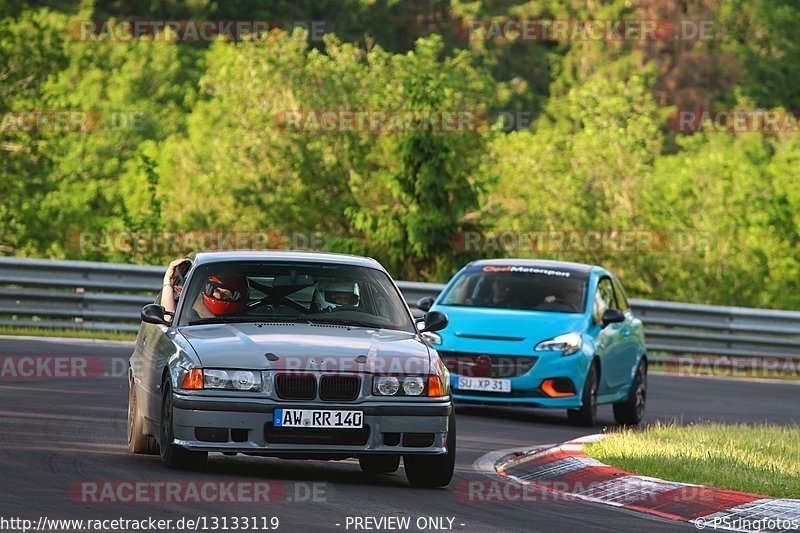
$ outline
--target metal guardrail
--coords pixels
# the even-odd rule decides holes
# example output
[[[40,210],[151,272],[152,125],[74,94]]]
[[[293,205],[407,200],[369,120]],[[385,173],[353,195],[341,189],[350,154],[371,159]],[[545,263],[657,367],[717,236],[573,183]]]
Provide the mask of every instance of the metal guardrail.
[[[141,306],[154,301],[156,291],[160,286],[165,267],[137,266],[106,263],[15,258],[0,258],[0,325],[8,325],[49,328],[77,328],[95,330],[137,331]],[[630,300],[634,311],[644,322],[648,348],[652,352],[715,355],[738,357],[797,357],[800,353],[800,312],[717,306],[646,300]],[[422,296],[437,296],[445,285],[418,282],[398,281],[398,285],[408,303],[412,305]]]
[[[108,263],[15,258],[0,258],[0,325],[51,328],[71,328],[97,330],[137,331],[140,311],[143,306],[154,301],[156,292],[160,286],[166,267],[139,266]]]

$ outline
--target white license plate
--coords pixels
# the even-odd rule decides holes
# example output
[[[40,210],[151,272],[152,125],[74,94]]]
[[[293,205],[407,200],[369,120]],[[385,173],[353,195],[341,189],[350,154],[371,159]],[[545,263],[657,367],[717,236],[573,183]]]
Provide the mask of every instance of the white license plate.
[[[490,392],[499,392],[506,393],[511,392],[511,380],[507,379],[482,378],[462,376],[458,376],[456,381],[455,388],[461,390],[468,390]]]
[[[293,427],[316,428],[363,428],[363,411],[319,410],[291,409],[279,408],[274,410],[274,416],[273,423],[274,427]]]

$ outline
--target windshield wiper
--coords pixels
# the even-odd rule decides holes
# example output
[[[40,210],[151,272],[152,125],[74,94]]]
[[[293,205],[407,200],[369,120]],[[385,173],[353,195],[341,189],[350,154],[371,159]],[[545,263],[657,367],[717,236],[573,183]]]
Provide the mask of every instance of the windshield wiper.
[[[195,325],[212,324],[237,323],[251,323],[274,322],[292,322],[290,323],[301,322],[307,323],[310,321],[307,318],[293,317],[259,316],[251,316],[247,317],[212,317],[199,319],[188,322],[189,326]]]
[[[321,324],[343,325],[346,326],[361,327],[377,329],[384,329],[383,325],[371,322],[347,319],[323,318],[285,317],[275,316],[250,316],[248,317],[212,317],[199,319],[188,322],[189,326],[210,324],[241,323],[277,322],[298,323]]]
[[[372,322],[344,319],[328,319],[311,318],[307,319],[310,323],[340,325],[369,328],[380,329],[384,329],[384,326]]]

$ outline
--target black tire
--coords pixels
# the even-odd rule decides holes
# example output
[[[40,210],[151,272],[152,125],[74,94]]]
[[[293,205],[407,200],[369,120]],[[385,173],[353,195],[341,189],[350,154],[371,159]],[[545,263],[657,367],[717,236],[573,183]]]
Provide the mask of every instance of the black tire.
[[[359,457],[359,464],[362,471],[368,474],[387,474],[396,472],[398,470],[400,463],[400,455],[368,455]]]
[[[161,461],[163,465],[169,468],[180,469],[199,469],[205,466],[208,456],[208,452],[194,452],[173,444],[174,437],[173,430],[173,397],[171,385],[167,377],[162,388],[163,392],[160,430],[159,435],[159,445]]]
[[[136,395],[135,386],[133,380],[129,378],[128,420],[127,427],[127,438],[129,451],[134,454],[156,455],[159,453],[158,449],[158,445],[154,437],[144,434],[144,423],[141,416],[138,411],[138,405],[136,399]]]
[[[448,419],[447,452],[443,455],[404,455],[403,460],[406,476],[410,484],[415,487],[432,488],[448,486],[452,479],[455,465],[456,445],[456,430],[455,415],[453,411]]]
[[[619,402],[613,404],[613,409],[615,421],[619,424],[630,426],[635,426],[640,424],[644,417],[647,393],[647,366],[646,362],[643,358],[637,369],[629,396],[625,401]]]
[[[582,393],[582,404],[581,408],[568,410],[567,416],[569,423],[584,427],[591,427],[595,425],[597,416],[597,394],[598,370],[596,364],[593,362],[587,374]]]

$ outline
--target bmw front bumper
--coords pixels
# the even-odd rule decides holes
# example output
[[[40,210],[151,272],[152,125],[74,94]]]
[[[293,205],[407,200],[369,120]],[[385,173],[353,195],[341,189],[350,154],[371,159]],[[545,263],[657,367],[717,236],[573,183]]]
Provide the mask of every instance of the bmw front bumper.
[[[448,429],[448,418],[453,409],[451,401],[403,402],[370,401],[358,403],[312,402],[289,402],[240,399],[175,394],[173,418],[174,443],[194,451],[272,455],[354,456],[368,454],[414,454],[433,455],[446,453],[446,436]],[[273,411],[278,408],[363,411],[363,429],[358,429],[277,428],[273,426]]]

